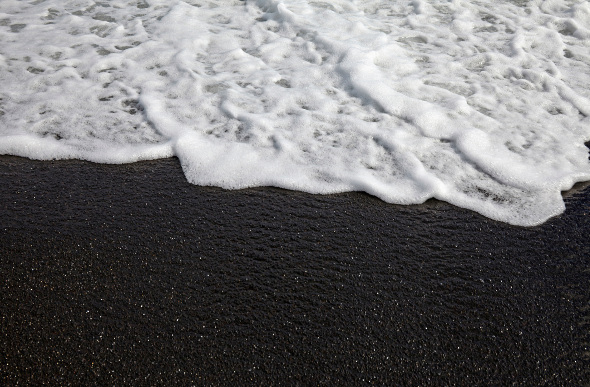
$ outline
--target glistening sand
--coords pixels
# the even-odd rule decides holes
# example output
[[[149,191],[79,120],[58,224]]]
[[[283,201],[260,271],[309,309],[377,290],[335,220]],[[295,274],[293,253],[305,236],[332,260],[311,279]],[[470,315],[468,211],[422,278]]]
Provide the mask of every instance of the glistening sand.
[[[114,166],[75,161],[43,162],[5,156],[0,158],[0,251],[1,275],[0,374],[4,384],[215,384],[358,384],[364,381],[377,384],[548,385],[587,385],[589,378],[590,293],[590,188],[584,185],[566,194],[567,212],[538,227],[520,228],[493,221],[476,214],[435,200],[419,206],[395,206],[360,193],[320,196],[271,188],[230,191],[187,184],[176,158]]]

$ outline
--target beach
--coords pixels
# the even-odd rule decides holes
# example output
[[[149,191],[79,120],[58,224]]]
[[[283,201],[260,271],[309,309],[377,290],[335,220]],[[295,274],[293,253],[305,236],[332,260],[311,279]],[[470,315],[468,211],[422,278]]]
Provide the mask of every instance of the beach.
[[[588,385],[590,374],[590,185],[579,185],[565,194],[566,212],[537,227],[524,228],[493,221],[471,211],[433,200],[414,206],[391,205],[364,193],[316,195],[273,188],[256,188],[232,191],[188,184],[176,158],[117,165],[96,164],[80,161],[37,161],[1,155],[0,255],[2,296],[0,346],[3,384],[176,384],[191,385],[269,384],[510,385]]]
[[[590,386],[590,55],[590,2],[578,1],[313,1],[287,0],[77,1],[0,1],[0,348],[0,379],[4,385],[466,385]]]

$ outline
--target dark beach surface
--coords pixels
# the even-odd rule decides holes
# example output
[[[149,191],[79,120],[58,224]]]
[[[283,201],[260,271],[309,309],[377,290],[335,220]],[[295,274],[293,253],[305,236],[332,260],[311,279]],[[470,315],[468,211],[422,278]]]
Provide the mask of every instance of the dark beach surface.
[[[451,384],[470,385],[590,385],[590,186],[580,186],[565,194],[567,212],[536,228],[522,228],[492,221],[472,212],[433,200],[418,206],[394,206],[362,193],[319,196],[271,188],[230,191],[187,184],[177,159],[142,162],[129,165],[101,165],[78,161],[39,162],[4,155],[0,159],[0,223],[1,285],[0,370],[3,384],[215,384],[356,384],[367,383],[399,385]]]

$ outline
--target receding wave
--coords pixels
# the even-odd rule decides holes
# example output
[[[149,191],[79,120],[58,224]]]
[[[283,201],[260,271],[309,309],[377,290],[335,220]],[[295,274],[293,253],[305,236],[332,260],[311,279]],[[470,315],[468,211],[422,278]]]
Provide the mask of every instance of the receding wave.
[[[269,185],[316,193],[362,190],[393,203],[412,204],[435,198],[472,209],[491,218],[519,225],[536,225],[564,210],[561,192],[579,181],[590,180],[587,142],[590,138],[590,3],[582,1],[404,1],[206,0],[166,1],[156,0],[112,1],[2,0],[0,10],[0,153],[43,159],[76,158],[105,163],[120,163],[177,156],[189,182],[235,189]]]

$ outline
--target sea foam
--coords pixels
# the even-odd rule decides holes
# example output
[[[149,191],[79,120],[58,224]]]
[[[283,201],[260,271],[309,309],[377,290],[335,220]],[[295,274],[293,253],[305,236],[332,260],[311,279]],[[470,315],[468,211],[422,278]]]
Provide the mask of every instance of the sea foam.
[[[320,194],[362,190],[392,203],[411,204],[437,198],[505,222],[528,226],[538,224],[565,210],[560,192],[579,181],[590,180],[588,150],[583,144],[590,139],[590,6],[586,1],[519,1],[415,0],[411,1],[201,0],[169,1],[159,0],[109,1],[1,0],[0,11],[0,153],[39,159],[78,158],[106,164],[178,156],[189,182],[233,189],[268,185]]]

